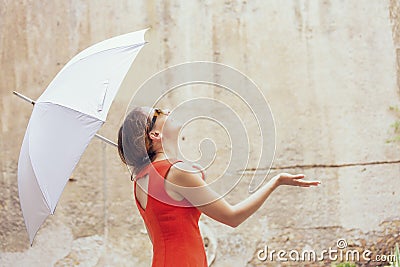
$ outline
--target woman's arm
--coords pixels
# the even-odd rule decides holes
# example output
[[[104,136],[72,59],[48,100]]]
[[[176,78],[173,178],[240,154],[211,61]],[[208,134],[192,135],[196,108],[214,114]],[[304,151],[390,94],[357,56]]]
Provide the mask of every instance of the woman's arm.
[[[305,187],[316,186],[321,182],[315,181],[307,181],[301,180],[305,175],[293,175],[285,173],[280,174],[274,177],[267,183],[249,197],[235,205],[231,205],[222,197],[210,188],[205,181],[203,181],[200,175],[192,172],[185,171],[185,166],[177,164],[170,168],[171,179],[167,179],[174,185],[172,189],[184,197],[206,215],[220,222],[232,227],[236,227],[252,215],[255,211],[259,209],[272,192],[280,185],[288,185]]]
[[[273,177],[268,183],[263,186],[249,197],[248,198],[233,206],[234,212],[234,216],[235,226],[238,226],[260,208],[265,201],[276,188],[281,185],[288,185],[304,187],[316,186],[321,183],[318,181],[309,181],[299,180],[305,177],[303,174],[293,175],[286,173],[282,173]]]

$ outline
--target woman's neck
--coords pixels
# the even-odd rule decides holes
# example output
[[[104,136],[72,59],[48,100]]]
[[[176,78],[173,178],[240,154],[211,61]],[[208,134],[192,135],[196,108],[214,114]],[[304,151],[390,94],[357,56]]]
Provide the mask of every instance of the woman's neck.
[[[156,155],[153,161],[153,162],[156,161],[162,160],[166,158],[166,156],[164,152],[163,151],[159,151],[155,153],[157,154]]]
[[[162,159],[173,158],[177,158],[177,148],[169,149],[168,149],[165,147],[162,148],[156,151],[156,156],[153,161],[164,160]]]
[[[166,159],[177,159],[178,157],[178,140],[173,140],[165,139],[164,143],[160,144],[160,146],[156,148],[156,155],[153,161],[161,160]]]

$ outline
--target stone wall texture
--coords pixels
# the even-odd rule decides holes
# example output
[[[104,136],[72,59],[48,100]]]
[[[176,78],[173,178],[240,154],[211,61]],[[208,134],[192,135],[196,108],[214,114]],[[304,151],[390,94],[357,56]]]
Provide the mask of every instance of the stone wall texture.
[[[279,171],[305,174],[309,178],[322,180],[320,188],[278,188],[256,213],[237,228],[231,228],[202,215],[201,222],[208,226],[217,243],[216,257],[213,266],[332,266],[329,260],[314,262],[261,262],[256,253],[267,245],[271,249],[321,250],[335,247],[338,239],[345,238],[349,248],[372,251],[373,255],[388,254],[396,242],[400,243],[400,142],[390,142],[396,134],[392,125],[400,116],[389,107],[400,107],[400,0],[365,0],[353,1],[331,0],[278,0],[230,1],[88,0],[51,1],[1,0],[0,5],[0,266],[150,266],[152,254],[150,242],[132,196],[132,184],[115,148],[93,138],[81,159],[64,191],[54,216],[50,216],[37,234],[34,244],[30,247],[19,203],[17,180],[17,168],[19,152],[32,107],[11,93],[14,89],[36,100],[58,72],[75,54],[94,43],[113,36],[150,27],[146,35],[147,44],[136,59],[115,100],[101,134],[113,140],[122,121],[131,96],[146,79],[167,67],[189,61],[213,61],[232,66],[250,77],[260,88],[269,102],[276,125],[276,151],[270,178]],[[244,179],[225,199],[234,205],[249,196],[247,189],[248,180]],[[194,88],[168,96],[164,105],[173,105],[184,99],[199,95],[202,88]],[[222,171],[229,151],[221,148],[214,166],[206,172],[211,180]],[[227,97],[221,87],[205,90],[208,96],[227,100],[238,106],[240,100]],[[212,132],[189,130],[185,143],[207,137]],[[359,260],[357,266],[380,266],[380,262]],[[224,142],[223,136],[216,136],[215,144]],[[249,168],[255,168],[253,152]],[[262,162],[259,167],[265,170],[268,166]]]

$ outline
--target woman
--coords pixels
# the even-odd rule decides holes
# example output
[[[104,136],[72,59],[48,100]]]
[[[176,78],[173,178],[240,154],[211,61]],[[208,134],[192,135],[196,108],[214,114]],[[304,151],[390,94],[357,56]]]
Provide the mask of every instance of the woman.
[[[207,186],[203,172],[199,173],[200,166],[194,166],[177,159],[178,151],[178,136],[182,125],[169,117],[169,111],[144,107],[133,109],[127,116],[119,131],[118,138],[118,144],[119,154],[123,162],[133,169],[134,191],[135,202],[144,221],[153,245],[153,255],[152,266],[208,266],[202,238],[198,226],[199,216],[203,213],[215,220],[232,227],[237,227],[258,209],[275,189],[281,185],[288,185],[304,187],[316,186],[321,182],[315,181],[304,181],[302,174],[294,175],[282,173],[274,177],[248,198],[235,205],[231,205]]]

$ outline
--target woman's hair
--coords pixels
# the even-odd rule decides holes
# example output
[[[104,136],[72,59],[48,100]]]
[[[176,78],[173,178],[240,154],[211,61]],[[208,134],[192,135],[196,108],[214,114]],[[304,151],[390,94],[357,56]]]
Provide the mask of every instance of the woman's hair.
[[[152,141],[148,135],[151,129],[149,129],[151,121],[142,109],[138,107],[129,112],[119,130],[118,135],[118,150],[121,161],[134,169],[132,171],[135,176],[144,167],[154,159],[157,153],[153,149]]]

